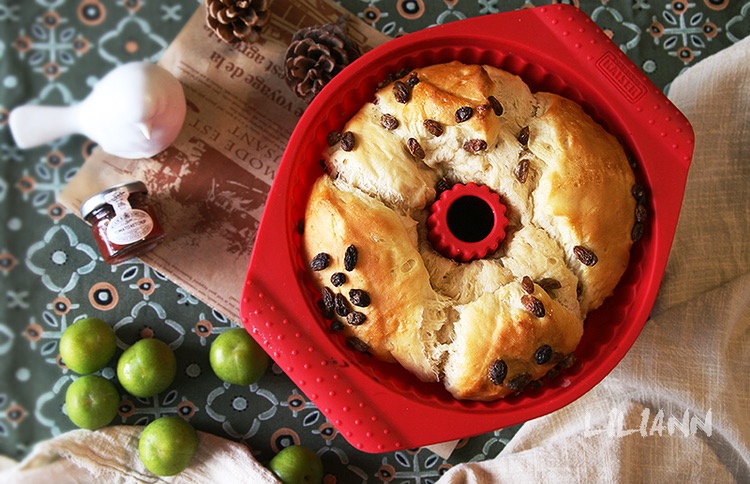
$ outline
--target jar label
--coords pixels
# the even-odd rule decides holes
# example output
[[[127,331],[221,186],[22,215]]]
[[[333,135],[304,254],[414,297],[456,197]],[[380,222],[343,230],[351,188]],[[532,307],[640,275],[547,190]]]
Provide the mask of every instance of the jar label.
[[[131,209],[131,206],[129,202],[129,191],[124,187],[119,187],[105,194],[104,197],[105,201],[112,206],[116,214],[120,214]]]
[[[119,245],[127,245],[138,241],[144,238],[150,234],[154,226],[153,220],[147,212],[139,209],[129,209],[117,214],[109,223],[106,229],[106,237],[113,243]]]

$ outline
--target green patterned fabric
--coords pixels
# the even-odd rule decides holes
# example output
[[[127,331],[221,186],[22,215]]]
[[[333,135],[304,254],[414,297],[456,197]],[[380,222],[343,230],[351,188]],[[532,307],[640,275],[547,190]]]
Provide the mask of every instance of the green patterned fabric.
[[[378,481],[433,483],[447,468],[458,463],[495,457],[518,427],[464,439],[447,462],[425,448],[380,454],[365,454],[352,448],[276,365],[257,384],[246,387],[223,385],[210,370],[208,356],[209,343],[234,324],[138,260],[114,268],[102,263],[87,226],[56,202],[56,196],[75,174],[94,144],[80,136],[71,136],[25,152],[15,147],[8,125],[9,110],[24,103],[69,104],[83,100],[97,80],[118,65],[135,60],[156,61],[200,3],[195,0],[0,0],[0,294],[0,402],[0,453],[19,460],[39,441],[75,428],[63,412],[64,394],[74,375],[60,364],[58,342],[64,329],[84,315],[102,318],[115,328],[121,353],[128,343],[150,334],[172,345],[178,358],[178,379],[167,392],[146,400],[129,396],[118,386],[123,399],[115,423],[143,425],[162,415],[182,415],[198,429],[247,444],[261,462],[266,462],[282,447],[296,441],[321,452],[327,471],[339,482]],[[671,81],[684,69],[750,34],[750,0],[718,0],[658,2],[651,0],[575,1],[661,89],[667,90]],[[346,0],[339,2],[352,13],[392,37],[437,24],[548,3],[519,0]],[[112,365],[101,372],[105,378],[115,378]]]

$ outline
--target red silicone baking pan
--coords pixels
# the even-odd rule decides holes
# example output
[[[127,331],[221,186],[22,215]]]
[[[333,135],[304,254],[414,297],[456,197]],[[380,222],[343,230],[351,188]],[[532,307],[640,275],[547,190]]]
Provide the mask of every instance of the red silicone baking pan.
[[[309,106],[292,135],[271,189],[251,258],[241,304],[242,323],[282,369],[354,447],[369,452],[385,452],[467,437],[523,422],[558,410],[588,392],[618,364],[637,338],[647,320],[657,293],[673,239],[693,150],[693,132],[687,120],[584,13],[569,5],[552,5],[462,20],[394,39],[362,56],[331,81]],[[635,161],[637,181],[647,188],[649,214],[644,237],[633,246],[630,265],[613,296],[587,318],[584,336],[576,352],[577,363],[539,388],[493,402],[458,401],[438,383],[422,383],[398,365],[385,363],[347,348],[342,335],[332,332],[315,305],[320,296],[309,281],[301,252],[301,237],[298,231],[312,184],[322,173],[319,162],[330,130],[338,130],[365,103],[371,101],[377,84],[394,72],[453,60],[492,65],[520,75],[535,91],[552,91],[575,101],[619,139]]]

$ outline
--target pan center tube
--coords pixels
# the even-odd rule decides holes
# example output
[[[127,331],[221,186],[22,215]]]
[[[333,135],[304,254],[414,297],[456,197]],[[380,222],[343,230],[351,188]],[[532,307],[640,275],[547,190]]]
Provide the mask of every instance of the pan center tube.
[[[472,260],[481,259],[496,251],[506,235],[505,230],[508,224],[505,207],[497,193],[484,186],[470,183],[466,184],[456,184],[441,194],[429,208],[430,214],[427,219],[428,239],[436,251],[445,257],[461,262],[468,262]]]

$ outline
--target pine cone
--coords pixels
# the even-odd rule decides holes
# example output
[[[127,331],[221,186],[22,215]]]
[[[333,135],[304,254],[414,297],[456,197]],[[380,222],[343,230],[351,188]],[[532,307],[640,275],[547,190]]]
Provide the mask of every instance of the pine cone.
[[[268,6],[268,0],[206,0],[207,24],[224,42],[231,43],[242,41],[250,43],[258,41],[260,29],[267,24],[270,18],[270,12]]]
[[[285,54],[285,74],[288,85],[297,96],[309,102],[316,96],[329,81],[345,67],[360,56],[359,48],[348,36],[345,31],[345,25],[333,24],[327,24],[304,28],[295,33]]]

